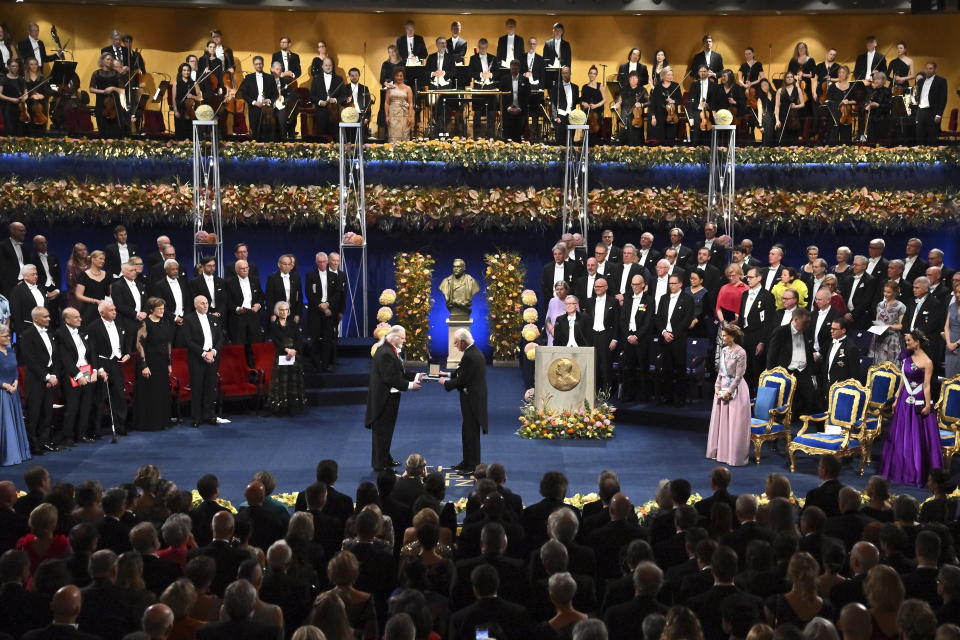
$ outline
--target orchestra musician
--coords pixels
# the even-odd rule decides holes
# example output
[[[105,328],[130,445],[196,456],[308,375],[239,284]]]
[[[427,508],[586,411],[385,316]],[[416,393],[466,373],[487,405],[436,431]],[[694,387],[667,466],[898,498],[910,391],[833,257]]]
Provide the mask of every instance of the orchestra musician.
[[[884,55],[877,50],[877,38],[874,36],[867,36],[865,43],[866,50],[857,57],[854,70],[854,81],[861,80],[867,80],[874,71],[878,70],[887,73],[887,64]]]
[[[569,123],[569,113],[579,104],[579,89],[577,85],[571,82],[571,71],[569,67],[562,67],[560,73],[560,80],[553,92],[553,109],[552,115],[554,124],[556,145],[566,146],[566,137],[567,131],[566,127]]]
[[[891,105],[890,116],[892,120],[892,135],[894,144],[905,145],[913,135],[914,123],[909,110],[912,103],[911,81],[919,79],[912,58],[907,56],[906,42],[900,41],[896,43],[897,57],[890,61],[888,67],[888,72],[891,83]]]
[[[753,140],[755,127],[760,126],[758,111],[759,84],[766,76],[762,64],[755,58],[755,50],[751,47],[747,47],[744,52],[744,60],[738,71],[738,81],[743,90],[745,111],[741,111],[741,121],[745,126],[748,139]]]
[[[515,33],[517,24],[515,18],[508,18],[505,22],[506,34],[499,36],[497,47],[497,57],[506,68],[512,60],[521,60],[524,55],[524,39]]]
[[[718,100],[718,108],[724,108],[730,111],[734,118],[733,123],[739,126],[743,121],[747,115],[746,108],[746,95],[743,87],[737,84],[734,77],[733,71],[729,69],[725,69],[721,72],[720,79],[720,96]]]
[[[520,73],[521,65],[519,59],[515,58],[510,61],[510,68],[508,74],[500,80],[499,89],[510,94],[503,101],[503,110],[502,115],[504,138],[516,142],[521,142],[526,118],[526,114],[529,103],[530,86],[528,80]]]
[[[622,89],[627,86],[629,74],[635,71],[638,75],[639,86],[646,87],[650,82],[647,67],[640,62],[641,54],[640,49],[635,47],[628,52],[627,62],[621,64],[618,70],[617,79],[619,85]]]
[[[309,72],[311,78],[312,78],[322,73],[322,67],[323,61],[328,55],[326,42],[321,40],[317,44],[317,55],[312,60]]]
[[[174,115],[175,135],[176,139],[186,139],[191,137],[192,133],[191,118],[187,116],[187,97],[192,98],[193,102],[192,107],[193,109],[203,101],[203,96],[197,82],[191,78],[191,66],[186,62],[179,65],[174,90]]]
[[[706,131],[701,131],[700,125],[702,118],[706,117],[713,121],[713,112],[723,106],[720,86],[711,80],[711,71],[705,63],[698,67],[698,80],[690,86],[687,114],[691,129],[690,139],[693,145],[709,144],[710,134]]]
[[[127,85],[127,103],[131,111],[131,121],[138,119],[140,111],[139,107],[141,92],[141,82],[146,78],[146,71],[145,62],[140,51],[133,48],[133,37],[129,34],[124,34],[121,39],[124,50],[127,51],[129,60],[129,81]]]
[[[531,136],[532,141],[540,141],[540,116],[542,111],[541,106],[543,102],[543,91],[546,87],[545,72],[545,64],[542,56],[536,53],[538,42],[535,37],[531,37],[527,43],[527,52],[521,57],[521,73],[526,78],[529,89],[529,95],[527,105],[527,112],[530,118]]]
[[[653,88],[650,98],[650,130],[648,139],[657,141],[661,145],[672,144],[676,143],[679,120],[679,113],[682,89],[680,84],[674,81],[674,70],[667,65],[661,73],[661,79]]]
[[[422,65],[428,54],[423,37],[415,33],[415,24],[411,19],[404,23],[404,35],[397,38],[396,42],[398,53],[405,66],[405,84],[410,86],[416,100],[418,91],[425,85],[426,79]]]
[[[280,62],[282,69],[281,76],[291,80],[298,78],[302,73],[299,55],[289,50],[292,42],[288,36],[282,36],[279,42],[280,50],[273,53],[271,63],[271,69],[274,62]]]
[[[314,114],[314,130],[316,135],[325,135],[338,140],[337,126],[339,121],[332,117],[330,105],[339,106],[339,93],[343,84],[343,78],[335,73],[333,60],[329,57],[323,60],[321,74],[313,78],[310,93],[311,100],[316,107]]]
[[[924,78],[918,81],[915,89],[918,96],[916,110],[916,134],[917,144],[926,145],[934,145],[938,143],[940,123],[947,99],[947,81],[937,74],[937,63],[929,60],[925,66]]]
[[[829,85],[826,103],[831,115],[829,123],[828,144],[852,144],[853,115],[856,113],[858,101],[859,85],[851,82],[849,68],[844,65],[839,68],[837,81]]]
[[[617,112],[621,122],[621,144],[632,146],[644,145],[643,121],[645,117],[644,111],[650,100],[647,90],[640,82],[640,74],[635,70],[628,73],[626,85],[622,89],[612,109]]]
[[[783,77],[783,86],[777,91],[775,103],[775,128],[777,140],[775,144],[783,146],[791,146],[797,143],[800,132],[800,114],[805,105],[805,97],[797,85],[795,75],[788,71]]]
[[[388,58],[382,63],[379,77],[380,87],[380,101],[381,107],[378,113],[377,123],[378,135],[383,138],[387,129],[386,118],[386,99],[387,91],[394,87],[394,72],[397,67],[403,67],[403,63],[398,53],[396,45],[392,44],[387,47],[387,52]],[[322,60],[319,66],[318,73],[322,72]],[[318,74],[311,74],[314,76]]]
[[[47,54],[44,42],[39,39],[39,25],[31,22],[28,26],[28,37],[18,43],[18,52],[21,60],[25,60],[31,58],[38,60],[42,65],[60,59],[64,59],[64,55],[63,51],[58,49],[56,53],[52,54]]]
[[[724,67],[723,63],[722,56],[713,49],[713,39],[710,34],[706,34],[702,38],[703,49],[694,56],[688,69],[688,75],[692,77],[699,73],[700,66],[705,65],[708,70],[708,78],[716,79]]]
[[[454,55],[450,52],[447,40],[443,36],[436,38],[436,51],[427,57],[426,68],[429,80],[429,88],[434,90],[449,89],[457,89],[458,85],[454,63]],[[459,111],[459,101],[443,96],[435,96],[436,100],[433,107],[433,117],[435,126],[438,133],[446,133],[446,125],[452,112]],[[461,40],[464,48],[467,42]]]
[[[758,116],[762,133],[762,142],[763,146],[771,147],[776,145],[777,140],[776,121],[776,95],[771,81],[765,77],[760,82],[757,86],[758,92],[758,113],[753,115]]]
[[[452,57],[453,64],[464,64],[467,56],[467,42],[462,36],[462,23],[458,21],[451,22],[451,37],[445,42],[446,50]]]
[[[222,32],[218,29],[213,29],[210,33],[210,37],[215,44],[215,55],[222,61],[225,72],[232,75],[235,71],[235,61],[233,51],[222,43]]]
[[[368,134],[368,128],[370,120],[370,112],[373,102],[368,87],[360,83],[360,70],[354,66],[348,72],[348,78],[349,82],[341,89],[340,96],[340,103],[342,107],[352,106],[357,109],[360,114],[360,121],[364,130],[364,139]]]
[[[203,55],[199,58],[198,65],[199,77],[203,77],[201,88],[205,102],[216,108],[225,94],[223,81],[224,73],[224,61],[216,55],[216,43],[211,39],[206,45]]]
[[[288,88],[294,82],[293,78],[284,75],[285,72],[282,61],[273,61],[271,65],[271,74],[279,96],[283,98],[274,103],[276,125],[274,133],[274,139],[282,141],[288,138],[288,121],[291,110],[296,107],[297,92]]]
[[[0,63],[2,63],[2,69],[6,69],[7,64],[10,59],[17,57],[17,51],[14,45],[11,34],[3,24],[0,24]]]
[[[123,35],[121,31],[115,29],[111,31],[111,46],[102,47],[100,54],[110,53],[114,60],[118,60],[122,63],[120,72],[126,74],[130,72],[130,58],[129,56],[130,50],[124,47],[122,39]]]
[[[817,79],[817,92],[818,98],[827,88],[823,82],[832,82],[836,81],[838,72],[841,65],[836,62],[837,51],[834,47],[827,50],[825,60],[817,65],[815,71]]]
[[[564,27],[562,23],[556,22],[552,28],[552,38],[546,41],[544,44],[542,56],[544,61],[545,67],[549,69],[559,69],[563,67],[572,67],[572,51],[570,43],[563,39]],[[558,81],[558,72],[554,71],[548,75],[546,88],[552,92]]]
[[[28,111],[31,115],[31,121],[25,125],[26,135],[30,137],[42,137],[46,131],[47,117],[49,113],[48,100],[53,92],[44,76],[42,75],[39,63],[36,59],[31,58],[26,61],[26,68],[24,76],[25,90],[28,96],[27,103]],[[35,110],[40,112],[35,116]]]
[[[478,42],[477,52],[470,58],[469,70],[474,89],[496,89],[495,74],[499,67],[498,60],[493,56],[487,53],[488,41],[482,37]],[[486,130],[485,137],[491,138],[495,137],[497,101],[496,97],[472,97],[474,137],[480,138],[481,121],[484,117],[486,121]]]
[[[803,93],[806,107],[804,111],[809,115],[812,110],[813,100],[816,94],[815,82],[816,62],[809,54],[808,44],[802,41],[796,44],[793,55],[788,65],[787,71],[793,74],[796,80],[797,85],[801,88]]]
[[[889,130],[889,119],[891,104],[891,89],[887,85],[887,75],[881,71],[874,71],[870,82],[865,83],[864,96],[862,103],[862,116],[859,123],[859,140],[871,143],[876,143],[885,139]]]
[[[96,96],[95,108],[94,112],[100,137],[115,139],[123,136],[127,120],[127,116],[123,109],[120,100],[126,78],[115,69],[114,59],[111,53],[103,53],[99,59],[99,68],[92,74],[88,90]]]
[[[604,115],[604,101],[602,85],[598,81],[598,68],[593,64],[588,71],[588,82],[581,86],[580,97],[580,103],[582,108],[588,117],[588,123],[592,122],[596,122],[598,127],[602,122]],[[594,133],[599,134],[599,129]]]
[[[896,42],[897,57],[889,62],[887,71],[891,84],[891,88],[898,87],[902,88],[905,92],[909,91],[910,81],[916,79],[916,71],[914,66],[914,62],[907,54],[906,42],[902,41]]]
[[[6,135],[22,136],[25,128],[20,119],[19,109],[21,104],[26,103],[27,98],[26,85],[21,73],[21,63],[19,58],[13,58],[7,63],[6,71],[0,84],[0,98],[4,103],[3,118]]]
[[[254,71],[245,75],[237,91],[239,98],[245,101],[247,105],[249,128],[256,141],[270,141],[274,135],[273,127],[263,122],[264,118],[272,118],[273,104],[279,96],[276,85],[270,74],[263,71],[264,61],[262,56],[256,55],[252,60]],[[270,115],[264,116],[263,109],[271,109]]]
[[[658,49],[655,53],[654,58],[654,62],[652,66],[652,74],[651,81],[655,84],[661,81],[662,76],[662,72],[665,68],[670,66],[667,55],[664,49]]]

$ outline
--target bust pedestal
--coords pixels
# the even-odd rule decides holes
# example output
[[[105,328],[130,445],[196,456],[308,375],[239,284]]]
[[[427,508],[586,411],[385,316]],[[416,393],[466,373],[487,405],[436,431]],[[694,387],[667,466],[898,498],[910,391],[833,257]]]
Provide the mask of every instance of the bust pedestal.
[[[448,318],[446,322],[448,326],[448,356],[446,366],[447,369],[453,369],[458,367],[463,354],[455,345],[454,336],[456,331],[462,328],[469,330],[472,325],[473,320],[469,318],[463,319],[452,319]]]

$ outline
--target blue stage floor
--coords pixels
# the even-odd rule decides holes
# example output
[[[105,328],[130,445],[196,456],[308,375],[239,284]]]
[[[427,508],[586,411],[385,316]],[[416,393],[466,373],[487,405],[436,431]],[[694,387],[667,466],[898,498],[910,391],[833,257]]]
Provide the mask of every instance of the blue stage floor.
[[[185,424],[160,433],[135,432],[113,445],[107,439],[35,459],[17,466],[0,468],[0,480],[12,480],[22,487],[22,474],[32,464],[46,465],[56,481],[77,483],[94,477],[107,487],[132,480],[140,464],[152,463],[182,488],[193,489],[199,476],[210,471],[220,478],[222,496],[239,503],[244,487],[254,472],[265,468],[277,476],[278,492],[299,490],[313,481],[316,462],[328,457],[340,461],[340,490],[352,494],[358,482],[375,478],[370,468],[370,432],[362,427],[364,406],[354,404],[312,407],[296,418],[259,418],[251,414],[228,414],[231,424],[193,429]],[[518,369],[490,369],[490,434],[482,438],[483,461],[506,464],[509,486],[529,503],[537,501],[540,475],[549,470],[562,470],[570,479],[570,493],[595,491],[597,474],[605,468],[618,472],[623,489],[637,505],[652,498],[658,481],[663,478],[686,477],[697,492],[709,493],[709,474],[715,463],[704,458],[706,431],[706,408],[686,409],[665,417],[661,407],[625,407],[614,439],[605,442],[525,440],[515,435],[523,388]],[[393,448],[394,455],[401,461],[411,452],[423,453],[431,467],[455,465],[460,459],[460,420],[457,393],[446,393],[434,382],[423,390],[403,395]],[[767,473],[786,473],[799,497],[818,483],[815,458],[798,455],[797,473],[790,474],[785,456],[765,446],[763,463],[734,469],[732,491],[761,493]],[[844,467],[842,482],[862,489],[872,469],[863,478],[856,474],[857,461]],[[451,477],[447,499],[467,496],[472,483]],[[894,490],[924,497],[924,490],[897,486]]]

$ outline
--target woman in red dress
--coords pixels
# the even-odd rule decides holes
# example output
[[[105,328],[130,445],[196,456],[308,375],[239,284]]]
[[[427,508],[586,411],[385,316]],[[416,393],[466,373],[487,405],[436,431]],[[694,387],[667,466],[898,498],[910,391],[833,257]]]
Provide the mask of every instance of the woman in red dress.
[[[70,556],[72,552],[68,538],[64,535],[54,535],[58,521],[58,512],[54,505],[47,503],[42,503],[31,511],[28,522],[31,532],[19,539],[15,547],[27,553],[30,561],[30,575],[32,576],[43,561],[49,559],[60,559]]]

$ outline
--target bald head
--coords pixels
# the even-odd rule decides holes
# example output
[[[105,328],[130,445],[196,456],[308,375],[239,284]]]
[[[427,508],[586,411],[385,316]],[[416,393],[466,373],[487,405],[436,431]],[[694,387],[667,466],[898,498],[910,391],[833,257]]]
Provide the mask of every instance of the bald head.
[[[158,603],[150,606],[145,610],[142,619],[142,627],[144,632],[153,640],[164,638],[168,636],[175,619],[173,612],[166,604]]]
[[[859,541],[852,547],[850,558],[850,566],[853,572],[858,575],[865,575],[874,567],[878,564],[880,559],[879,550],[872,543],[865,541]]]
[[[245,490],[244,495],[246,500],[250,506],[262,506],[266,496],[264,485],[258,481],[255,481],[248,484]]]
[[[629,498],[624,493],[616,493],[610,501],[609,510],[611,520],[616,521],[625,520],[629,514],[630,506]]]
[[[22,223],[18,222],[13,222],[8,225],[8,231],[11,237],[20,242],[24,240],[26,233],[26,227]]]
[[[73,585],[68,585],[61,588],[55,593],[50,605],[51,610],[55,622],[59,624],[74,624],[80,613],[81,609],[81,593],[79,588]]]
[[[862,603],[850,603],[842,608],[836,627],[842,634],[843,640],[867,640],[872,636],[873,624],[872,618],[868,609]]]
[[[230,540],[233,536],[235,524],[233,515],[228,511],[219,511],[214,516],[212,520],[212,528],[215,539]]]

